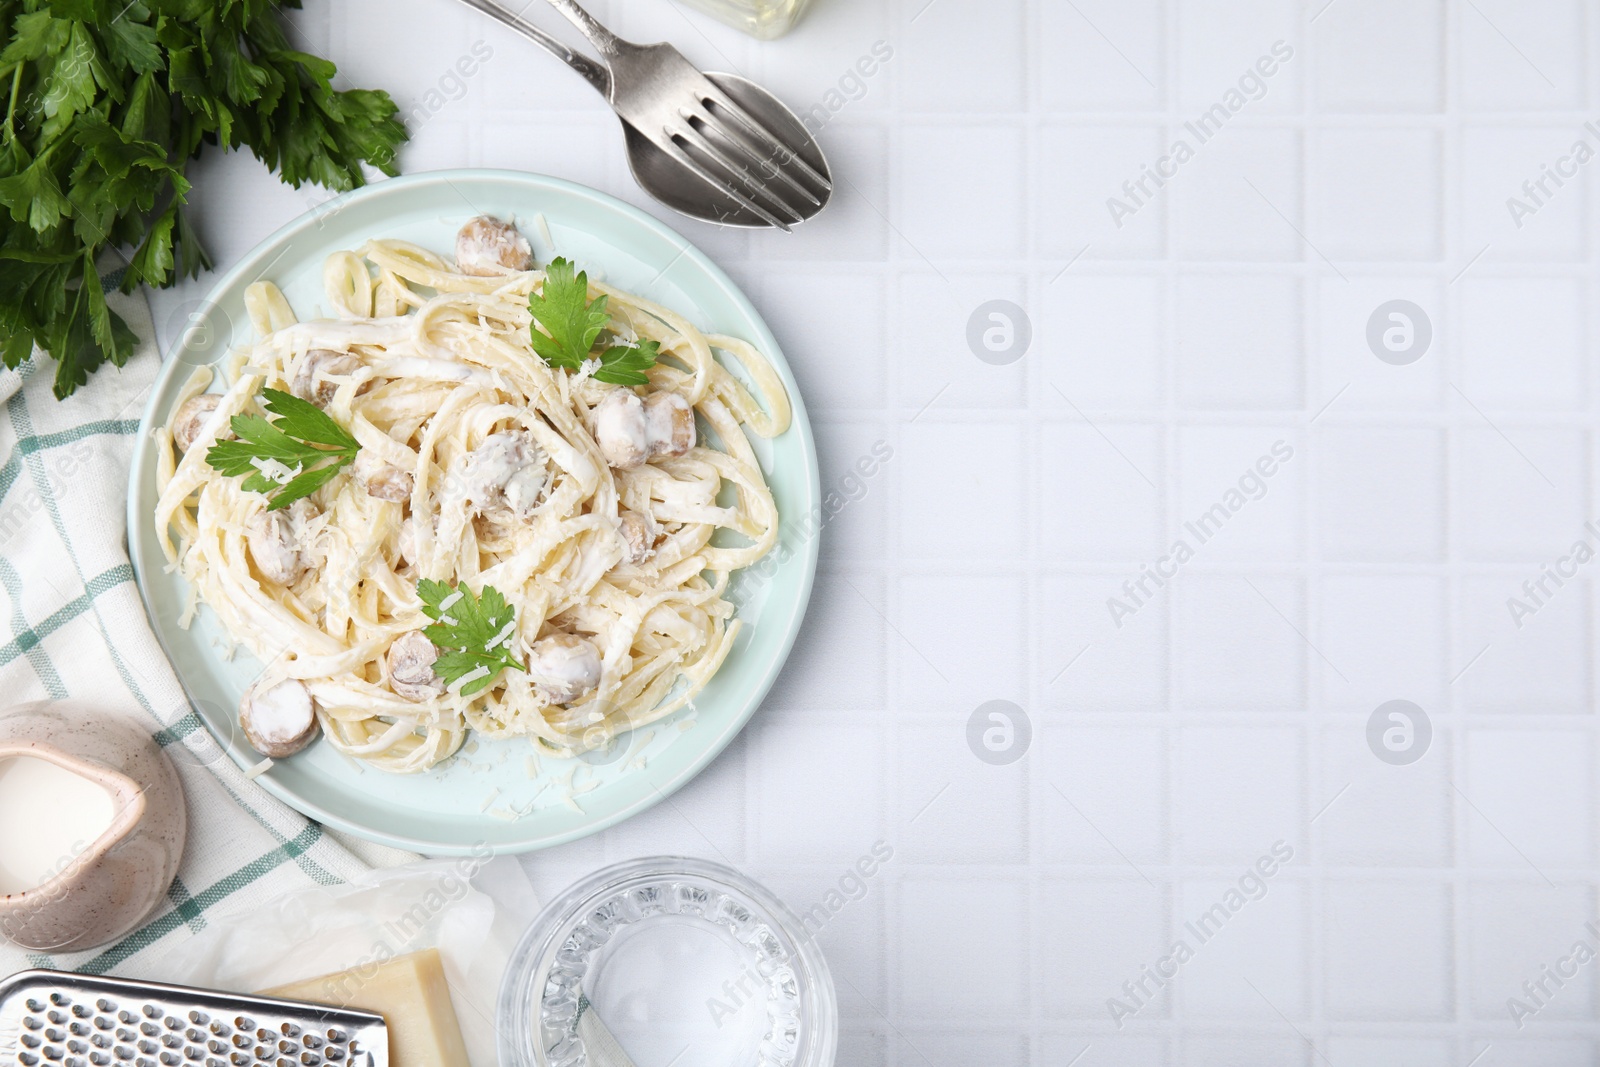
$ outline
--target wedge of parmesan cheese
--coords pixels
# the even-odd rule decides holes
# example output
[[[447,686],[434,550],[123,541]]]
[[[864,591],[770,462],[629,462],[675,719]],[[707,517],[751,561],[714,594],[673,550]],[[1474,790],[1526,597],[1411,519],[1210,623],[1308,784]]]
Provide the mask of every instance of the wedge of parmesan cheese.
[[[383,1016],[388,1026],[391,1067],[470,1067],[438,951],[432,948],[381,962],[260,991],[263,995],[377,1012]]]

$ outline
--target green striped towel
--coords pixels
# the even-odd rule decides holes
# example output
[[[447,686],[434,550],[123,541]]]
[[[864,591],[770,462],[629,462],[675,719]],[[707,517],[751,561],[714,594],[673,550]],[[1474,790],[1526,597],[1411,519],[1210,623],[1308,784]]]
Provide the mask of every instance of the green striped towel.
[[[140,296],[116,300],[116,307],[144,342],[124,369],[104,368],[65,403],[53,399],[49,364],[27,364],[19,371],[0,370],[0,614],[0,688],[7,704],[47,698],[79,698],[122,710],[145,724],[178,766],[187,797],[189,832],[183,863],[165,901],[143,927],[116,943],[86,952],[51,956],[29,953],[0,940],[0,976],[31,966],[160,979],[162,956],[227,911],[241,910],[312,883],[337,884],[369,868],[351,849],[244,778],[199,722],[150,629],[124,545],[126,500],[132,439],[159,365],[148,304]],[[410,856],[385,849],[366,858],[385,865]]]

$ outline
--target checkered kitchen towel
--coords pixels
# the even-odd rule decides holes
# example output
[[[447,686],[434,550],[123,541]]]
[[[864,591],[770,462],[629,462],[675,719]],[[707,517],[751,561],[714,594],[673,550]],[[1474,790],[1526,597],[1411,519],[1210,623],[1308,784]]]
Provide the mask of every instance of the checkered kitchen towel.
[[[306,885],[343,881],[368,867],[350,849],[246,780],[199,723],[147,623],[125,546],[126,497],[133,438],[159,364],[148,306],[141,295],[115,304],[144,342],[124,369],[104,368],[64,403],[51,395],[51,365],[27,365],[20,371],[0,371],[0,690],[5,704],[68,696],[119,710],[145,724],[178,766],[188,802],[188,843],[178,877],[148,923],[119,942],[87,952],[50,956],[28,953],[0,941],[0,977],[31,965],[159,979],[162,954],[224,912],[241,909]],[[376,862],[392,862],[408,854],[368,854]]]

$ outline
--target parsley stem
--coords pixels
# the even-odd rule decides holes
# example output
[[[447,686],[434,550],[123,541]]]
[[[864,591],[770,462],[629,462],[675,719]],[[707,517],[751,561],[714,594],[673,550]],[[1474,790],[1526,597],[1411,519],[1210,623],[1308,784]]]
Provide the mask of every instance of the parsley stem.
[[[9,138],[15,138],[15,133],[13,121],[24,65],[20,60],[15,66],[12,79],[12,84],[6,117],[6,131]]]

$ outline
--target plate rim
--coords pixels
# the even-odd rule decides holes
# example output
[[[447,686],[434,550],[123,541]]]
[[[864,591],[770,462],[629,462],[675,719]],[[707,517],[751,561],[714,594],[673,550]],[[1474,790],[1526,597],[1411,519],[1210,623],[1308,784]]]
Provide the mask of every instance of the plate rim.
[[[804,461],[804,484],[811,504],[820,504],[821,484],[817,449],[807,410],[790,366],[767,321],[745,291],[698,245],[645,210],[590,186],[546,174],[502,168],[449,168],[405,174],[343,192],[297,216],[267,235],[210,286],[200,303],[203,308],[218,304],[219,296],[283,245],[332,210],[342,210],[351,202],[385,195],[413,186],[489,179],[513,182],[535,188],[551,188],[585,199],[658,237],[680,244],[683,258],[691,260],[753,320],[769,357],[789,390],[793,416],[790,431],[797,432]],[[710,739],[684,768],[624,808],[558,833],[492,846],[496,854],[523,854],[565,844],[604,831],[664,801],[698,775],[736,739],[765,700],[787,662],[802,627],[814,587],[821,537],[821,531],[804,539],[796,555],[803,567],[797,596],[781,619],[785,634],[759,681],[750,689],[724,730]],[[155,531],[146,531],[137,503],[145,467],[153,461],[151,430],[158,402],[181,366],[176,357],[183,342],[180,335],[163,354],[142,413],[130,461],[126,519],[129,558],[147,622],[195,716],[222,750],[222,757],[240,767],[226,743],[195,708],[198,700],[178,667],[151,601],[139,548]],[[464,856],[482,848],[477,842],[437,841],[371,828],[311,801],[270,776],[253,780],[273,797],[310,820],[369,841],[433,856]]]

